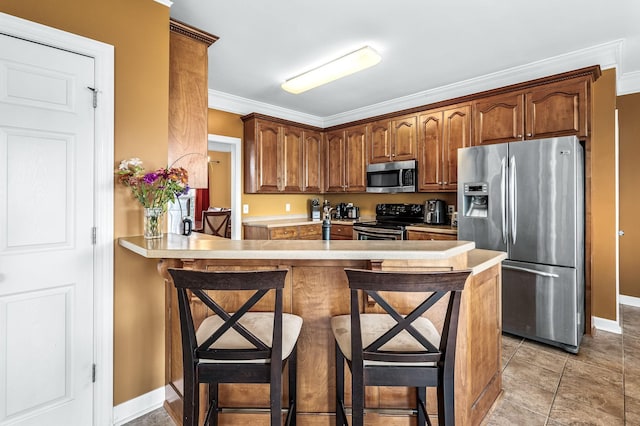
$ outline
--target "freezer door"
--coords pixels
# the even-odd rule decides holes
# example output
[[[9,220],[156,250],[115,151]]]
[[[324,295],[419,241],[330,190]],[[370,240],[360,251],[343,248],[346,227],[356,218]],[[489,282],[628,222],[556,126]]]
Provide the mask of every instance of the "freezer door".
[[[506,165],[508,148],[508,144],[499,144],[458,149],[458,240],[474,241],[477,248],[503,251],[507,251],[507,231],[508,227],[506,211],[507,175]],[[471,197],[464,195],[465,183],[480,183],[487,183],[487,203],[486,216],[475,217],[475,213],[469,211]]]
[[[502,301],[503,313],[503,331],[516,335],[555,344],[571,351],[576,351],[584,331],[584,302],[578,287],[578,274],[575,268],[558,267],[520,262],[504,261],[502,269],[503,273]]]
[[[509,259],[528,262],[573,267],[578,267],[579,244],[581,240],[579,233],[583,232],[583,222],[581,205],[582,197],[578,194],[582,190],[581,171],[582,149],[575,136],[514,143],[509,143],[509,196],[509,217],[511,222],[509,244]]]

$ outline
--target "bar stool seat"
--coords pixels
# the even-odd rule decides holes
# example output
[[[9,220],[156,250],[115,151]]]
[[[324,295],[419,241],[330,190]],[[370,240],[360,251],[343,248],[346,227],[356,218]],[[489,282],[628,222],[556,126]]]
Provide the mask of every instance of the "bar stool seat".
[[[360,314],[362,337],[362,347],[367,347],[398,323],[395,319],[385,314]],[[351,315],[341,315],[331,318],[331,327],[337,343],[340,349],[347,360],[351,361]],[[379,350],[398,353],[405,352],[414,352],[424,350],[423,346],[418,343],[407,331],[404,330],[384,345]],[[440,340],[440,334],[431,321],[421,316],[413,324],[416,330],[427,338],[435,347],[439,346]],[[396,365],[433,366],[436,362],[411,362],[405,363],[401,362],[377,361],[363,360],[364,365]]]
[[[269,312],[248,312],[237,322],[268,346],[272,346],[274,314]],[[286,360],[294,350],[303,322],[301,317],[283,312],[282,319],[282,359]],[[217,341],[210,346],[211,349],[235,349],[239,350],[254,349],[253,345],[232,328],[223,333]],[[196,341],[200,345],[226,322],[218,316],[208,316],[201,324],[196,332]],[[269,363],[269,358],[237,360],[203,359],[200,362],[229,362],[252,363]]]

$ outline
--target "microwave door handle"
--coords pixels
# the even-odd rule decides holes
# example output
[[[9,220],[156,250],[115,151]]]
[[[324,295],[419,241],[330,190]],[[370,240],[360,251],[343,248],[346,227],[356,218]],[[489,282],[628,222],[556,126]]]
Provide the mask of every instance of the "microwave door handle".
[[[500,185],[501,215],[501,226],[503,243],[506,244],[507,242],[507,209],[506,186],[507,182],[506,163],[506,159],[507,158],[503,157],[501,163],[501,181]]]
[[[517,216],[517,186],[516,169],[516,165],[515,156],[512,156],[510,162],[510,180],[509,184],[510,200],[510,210],[511,228],[511,232],[512,244],[516,244]]]

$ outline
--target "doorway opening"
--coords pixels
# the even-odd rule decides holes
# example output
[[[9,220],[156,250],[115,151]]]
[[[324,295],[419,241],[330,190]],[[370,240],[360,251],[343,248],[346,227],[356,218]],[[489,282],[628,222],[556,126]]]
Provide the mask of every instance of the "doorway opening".
[[[240,208],[241,204],[241,139],[233,137],[212,134],[208,134],[208,151],[230,152],[230,185],[231,217],[231,239],[237,240],[241,239],[241,212]]]

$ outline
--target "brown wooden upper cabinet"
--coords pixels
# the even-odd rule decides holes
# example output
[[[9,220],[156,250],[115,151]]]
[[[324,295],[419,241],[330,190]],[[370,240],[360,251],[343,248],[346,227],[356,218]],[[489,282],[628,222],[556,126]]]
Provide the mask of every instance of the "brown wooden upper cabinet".
[[[263,193],[286,192],[290,193],[311,192],[318,192],[321,185],[321,136],[319,132],[255,117],[245,119],[244,131],[245,193]]]
[[[419,127],[418,148],[418,190],[427,192],[450,191],[457,191],[457,149],[471,146],[471,106],[468,104],[429,111],[428,113],[420,114],[418,118]]]
[[[170,20],[169,82],[168,165],[185,168],[189,174],[189,185],[194,188],[208,188],[208,131],[207,127],[208,105],[207,77],[208,63],[207,48],[218,39],[218,37],[175,20]]]
[[[475,137],[473,145],[483,145],[522,140],[571,135],[587,138],[589,129],[588,102],[590,79],[583,77],[571,79],[534,87],[520,91],[507,93],[477,100],[473,102]]]
[[[416,158],[417,120],[417,115],[414,114],[391,119],[377,121],[368,125],[369,132],[368,155],[368,163],[380,163],[392,161],[396,161],[411,160]]]
[[[318,131],[304,130],[303,135],[303,192],[318,193],[322,191],[323,163],[322,158],[322,133]]]
[[[358,125],[341,130],[328,132],[325,133],[325,192],[366,192],[366,139],[367,129],[365,125]]]

